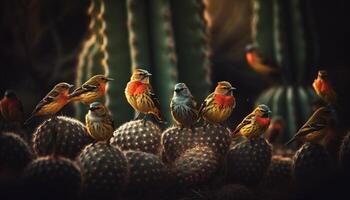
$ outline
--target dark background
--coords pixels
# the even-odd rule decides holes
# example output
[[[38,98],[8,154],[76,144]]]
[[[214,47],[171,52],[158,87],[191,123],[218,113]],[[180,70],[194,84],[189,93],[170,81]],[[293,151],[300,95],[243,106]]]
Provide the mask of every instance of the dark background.
[[[75,0],[50,1],[44,0],[9,0],[0,2],[0,64],[1,68],[0,79],[0,95],[7,89],[14,89],[22,101],[27,115],[31,112],[37,102],[59,81],[74,83],[76,64],[81,42],[86,34],[87,22],[86,10],[89,1]],[[248,67],[244,59],[244,46],[251,42],[250,32],[251,28],[250,22],[252,13],[250,0],[207,0],[207,13],[211,19],[209,23],[210,28],[211,54],[212,63],[211,76],[213,83],[222,80],[229,80],[235,87],[239,88],[238,95],[238,104],[234,116],[235,120],[240,119],[249,112],[257,95],[264,89],[268,88],[268,83],[254,71]],[[346,46],[345,42],[347,34],[345,30],[348,23],[345,13],[346,6],[344,1],[324,1],[310,0],[306,2],[311,5],[318,35],[319,53],[319,68],[327,69],[341,98],[347,99],[350,72],[349,67],[349,59],[345,52]],[[75,110],[69,106],[62,111],[67,114],[72,115]],[[316,74],[309,73],[310,84]],[[349,106],[344,103],[343,108],[348,112]]]

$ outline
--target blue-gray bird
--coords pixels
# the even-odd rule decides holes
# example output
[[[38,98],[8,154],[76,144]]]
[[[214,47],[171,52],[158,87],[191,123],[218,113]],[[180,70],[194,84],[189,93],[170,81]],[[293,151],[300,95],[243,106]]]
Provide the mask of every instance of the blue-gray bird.
[[[178,127],[182,128],[186,127],[187,128],[191,128],[193,123],[198,120],[198,113],[197,104],[189,89],[188,88],[185,83],[177,83],[174,88],[174,92],[173,97],[170,104],[171,112],[173,119]]]
[[[88,134],[93,138],[98,141],[104,141],[109,139],[113,134],[114,128],[114,124],[111,116],[109,111],[102,103],[98,102],[92,102],[89,107],[89,111],[86,115],[85,119],[86,123],[86,127],[88,131]]]

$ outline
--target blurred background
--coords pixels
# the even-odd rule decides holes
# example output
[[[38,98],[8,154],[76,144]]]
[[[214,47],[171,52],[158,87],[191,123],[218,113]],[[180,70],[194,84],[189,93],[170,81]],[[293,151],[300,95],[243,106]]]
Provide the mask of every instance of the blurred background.
[[[91,35],[91,20],[94,16],[90,13],[91,1],[71,0],[52,1],[40,0],[14,0],[0,2],[0,38],[1,42],[0,53],[1,66],[0,81],[0,95],[7,89],[13,89],[22,101],[27,117],[40,99],[57,83],[61,81],[72,83],[78,83],[84,80],[77,80],[81,64],[79,60],[87,40]],[[232,116],[232,124],[237,124],[253,107],[257,98],[262,92],[276,84],[271,77],[262,75],[249,67],[245,57],[245,48],[247,44],[255,43],[256,39],[252,33],[254,29],[253,17],[259,14],[253,0],[205,0],[203,14],[205,21],[205,44],[206,54],[210,62],[207,76],[211,83],[208,89],[197,95],[199,102],[215,87],[217,81],[225,80],[230,81],[237,89],[237,106]],[[349,60],[345,54],[345,41],[347,33],[345,31],[345,1],[325,1],[309,0],[299,4],[304,27],[306,46],[312,29],[312,46],[305,49],[313,48],[314,66],[303,65],[305,74],[300,84],[304,86],[311,86],[313,80],[316,76],[317,69],[327,69],[331,79],[343,102],[348,102],[347,95],[350,71]],[[107,36],[110,45],[114,41],[123,42],[123,38],[115,39],[123,34],[127,36],[125,42],[131,45],[130,50],[126,48],[115,51],[107,46],[109,53],[109,73],[117,80],[110,84],[125,86],[131,66],[139,64],[136,54],[145,55],[143,47],[135,53],[135,46],[141,44],[134,41],[132,37],[144,26],[149,26],[151,31],[147,32],[149,38],[162,37],[161,32],[155,30],[157,17],[152,10],[157,10],[158,5],[151,1],[143,1],[144,8],[140,10],[140,5],[133,6],[132,1],[119,0],[114,2],[106,1],[104,7]],[[171,16],[170,22],[177,59],[175,64],[180,65],[187,62],[180,48],[186,47],[186,43],[181,45],[182,38],[181,34],[192,28],[187,28],[178,16],[182,16],[180,6],[176,1],[170,1],[169,5]],[[122,89],[115,89],[116,93],[109,93],[110,101],[120,101],[125,102],[112,110],[119,124],[132,116],[129,106],[119,113],[118,109],[126,105]],[[172,82],[185,81],[188,76],[201,82],[206,82],[194,68],[187,68],[186,73],[179,66],[176,79]],[[157,66],[149,69],[155,74],[155,84],[163,85],[159,77],[168,71],[162,73],[155,56],[149,61],[142,61],[141,64]],[[115,66],[113,60],[125,52],[131,52],[126,54],[131,60]],[[72,116],[76,114],[76,107],[68,105],[61,113]],[[299,31],[287,22],[282,32],[287,34]],[[153,56],[162,46],[151,45],[156,41],[151,39],[148,45]],[[143,16],[147,21],[136,27],[130,17],[136,20],[138,16]],[[166,101],[161,90],[168,90],[172,93],[170,88],[155,87],[162,101]],[[349,105],[344,103],[341,110],[348,111]],[[95,1],[95,8],[99,6],[100,1]],[[113,25],[113,20],[121,26]],[[280,8],[289,8],[287,4]],[[289,16],[293,16],[293,12],[289,12]],[[134,7],[136,11],[130,13]]]

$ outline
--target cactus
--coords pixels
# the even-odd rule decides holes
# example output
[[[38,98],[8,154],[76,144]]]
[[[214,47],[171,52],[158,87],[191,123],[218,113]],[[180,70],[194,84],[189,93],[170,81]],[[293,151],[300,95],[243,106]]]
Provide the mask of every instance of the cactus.
[[[341,166],[343,170],[346,170],[346,173],[349,174],[350,174],[350,170],[349,172],[350,166],[350,130],[346,135],[343,140],[340,148],[339,155],[340,166]]]
[[[253,190],[250,189],[243,185],[235,184],[228,184],[230,185],[225,185],[218,190],[216,191],[214,200],[218,200],[254,200],[258,199]]]
[[[125,151],[128,150],[136,150],[155,154],[159,154],[160,147],[161,131],[159,127],[150,121],[137,120],[135,121],[131,121],[126,123],[121,126],[113,133],[113,137],[110,139],[110,143],[114,146],[118,147]]]
[[[172,95],[173,86],[177,81],[186,82],[198,99],[203,99],[207,94],[209,89],[208,72],[209,66],[207,36],[203,2],[199,0],[192,0],[180,2],[167,0],[146,1],[126,0],[122,1],[102,0],[91,0],[91,5],[87,11],[90,18],[89,31],[82,49],[77,70],[77,86],[85,81],[92,73],[103,73],[117,80],[109,84],[107,99],[107,103],[112,113],[119,113],[113,117],[118,126],[124,121],[129,120],[133,113],[131,108],[123,97],[123,91],[129,78],[132,69],[138,67],[150,70],[154,74],[153,83],[156,92],[160,98],[162,111],[167,121],[171,118],[169,107],[170,99]],[[81,119],[85,113],[80,106],[77,115]],[[192,78],[193,73],[202,80],[208,81],[197,81]],[[173,17],[172,12],[180,13]]]
[[[250,186],[259,184],[259,183],[265,174],[270,164],[272,153],[271,145],[263,138],[261,138],[254,140],[246,140],[238,144],[231,149],[229,151],[226,158],[227,160],[227,173],[230,181],[239,183]]]
[[[33,199],[77,199],[80,188],[81,182],[81,175],[79,169],[74,162],[68,159],[61,157],[54,157],[49,156],[38,158],[29,164],[25,170],[23,177],[25,185],[27,192],[25,192],[26,198]]]
[[[106,103],[111,111],[114,113],[118,113],[118,115],[113,115],[113,118],[116,124],[120,124],[125,119],[132,117],[132,110],[128,105],[126,99],[120,97],[124,97],[124,88],[130,74],[130,58],[129,51],[127,26],[125,22],[127,21],[126,5],[124,1],[100,0],[91,0],[87,13],[90,19],[89,27],[87,35],[82,45],[82,49],[79,56],[79,60],[77,68],[77,72],[76,85],[80,85],[86,81],[90,77],[95,74],[104,74],[115,79],[116,80],[108,84],[108,89]],[[86,106],[79,104],[78,103],[76,116],[82,120],[87,110]]]
[[[119,196],[123,190],[127,180],[128,174],[128,166],[127,161],[124,155],[121,150],[105,142],[97,142],[97,143],[89,145],[83,150],[77,158],[79,166],[80,164],[83,181],[82,187],[82,191],[84,199],[115,198]]]
[[[218,169],[219,167],[219,161],[218,157],[214,151],[210,147],[204,146],[197,146],[186,151],[181,155],[174,162],[174,173],[176,181],[179,185],[186,186],[191,186],[206,182],[210,180]]]
[[[211,148],[219,158],[224,156],[228,150],[231,141],[229,135],[229,131],[225,127],[213,125],[209,125],[206,127],[198,127],[194,129],[189,129],[185,128],[183,129],[175,127],[169,128],[163,132],[161,141],[162,145],[162,152],[165,159],[171,162],[177,158],[187,150],[193,148],[197,146],[207,146]]]
[[[33,156],[31,149],[25,141],[17,135],[13,133],[7,132],[9,133],[0,133],[0,169],[2,170],[9,169],[15,171],[22,171],[31,160],[32,160]],[[1,180],[1,175],[0,178]]]
[[[310,17],[305,17],[308,7],[300,0],[283,1],[273,0],[269,0],[263,1],[255,0],[253,4],[254,6],[253,19],[253,40],[261,51],[281,67],[281,75],[277,78],[282,78],[282,81],[278,80],[279,84],[275,85],[263,92],[257,100],[256,104],[266,103],[273,111],[275,116],[283,117],[286,121],[287,127],[287,135],[283,140],[287,140],[292,137],[296,130],[306,119],[310,114],[310,102],[314,101],[314,93],[305,84],[310,80],[310,76],[306,77],[306,72],[315,72],[314,68],[317,52],[314,44],[315,36],[312,31],[313,26],[308,26]]]
[[[88,134],[84,124],[77,120],[72,118],[62,116],[58,116],[49,119],[45,121],[40,125],[36,129],[33,136],[33,148],[36,154],[41,156],[50,155],[59,155],[74,159],[85,146],[93,141],[93,140]]]

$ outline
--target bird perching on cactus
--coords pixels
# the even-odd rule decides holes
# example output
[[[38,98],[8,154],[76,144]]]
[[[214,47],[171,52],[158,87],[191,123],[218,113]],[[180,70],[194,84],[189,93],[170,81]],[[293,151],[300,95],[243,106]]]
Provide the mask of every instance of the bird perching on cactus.
[[[63,82],[60,83],[56,85],[55,85],[53,89],[38,103],[31,115],[26,121],[24,124],[25,124],[29,123],[32,118],[38,116],[47,116],[56,114],[59,111],[69,102],[69,91],[73,86],[73,85]]]
[[[249,139],[255,139],[260,137],[266,131],[270,124],[271,118],[271,111],[269,107],[263,104],[261,104],[254,109],[252,113],[245,117],[241,123],[237,126],[233,133],[234,134],[236,134],[233,136],[239,136],[239,135],[247,137]]]
[[[295,141],[295,140],[299,140],[303,142],[308,142],[316,144],[324,145],[327,143],[328,137],[328,129],[333,118],[333,110],[328,107],[319,107],[321,108],[317,109],[304,125],[299,129],[292,139],[287,142],[286,145],[287,145]]]
[[[234,108],[235,108],[236,102],[233,92],[236,88],[232,86],[229,82],[225,81],[220,81],[217,85],[214,92],[209,95],[204,101],[201,106],[199,110],[199,116],[205,120],[205,121],[210,123],[213,124],[220,124],[226,121],[230,116]]]
[[[98,141],[104,141],[110,139],[110,137],[112,137],[114,129],[114,124],[111,116],[109,111],[102,103],[98,102],[93,102],[95,103],[90,104],[88,113],[86,115],[85,119],[87,131],[89,135],[93,138]]]
[[[318,73],[317,77],[314,81],[312,85],[317,95],[325,102],[330,105],[332,105],[336,104],[337,99],[337,95],[330,81],[329,80],[327,71],[323,70],[319,70]]]
[[[0,119],[4,120],[6,122],[16,123],[20,124],[23,122],[24,116],[23,110],[23,106],[21,102],[17,97],[17,96],[14,91],[10,90],[6,90],[4,96],[0,101]]]
[[[73,91],[69,96],[69,100],[72,101],[78,101],[88,105],[96,101],[101,98],[106,94],[107,90],[107,84],[108,82],[114,80],[111,78],[107,77],[104,75],[96,75],[92,77],[82,85]]]
[[[177,83],[174,88],[174,93],[170,104],[171,112],[173,119],[175,122],[177,126],[182,128],[184,127],[188,128],[192,127],[192,125],[198,118],[198,113],[197,104],[189,89],[186,85],[185,83]]]
[[[150,83],[150,77],[153,75],[147,71],[143,69],[135,69],[133,72],[131,77],[125,89],[125,95],[128,102],[134,109],[140,113],[147,114],[151,114],[156,117],[159,122],[163,122],[163,118],[160,111],[160,104],[158,99],[154,92],[152,87]]]

